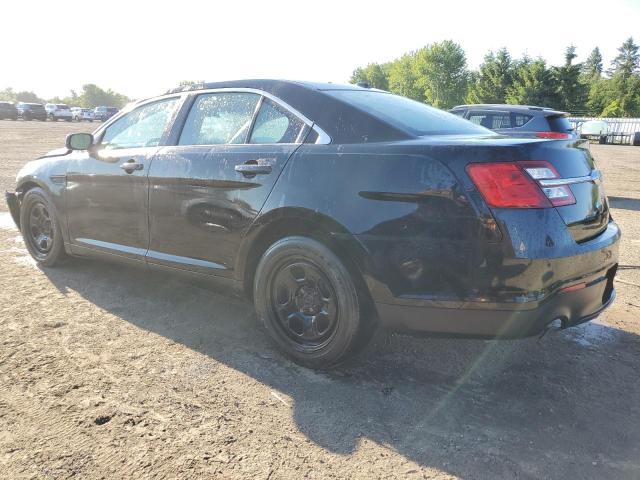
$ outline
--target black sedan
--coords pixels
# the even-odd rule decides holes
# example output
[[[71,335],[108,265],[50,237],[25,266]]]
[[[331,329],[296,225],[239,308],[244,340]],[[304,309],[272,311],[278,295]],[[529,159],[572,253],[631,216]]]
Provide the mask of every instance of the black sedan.
[[[245,292],[254,302],[259,318],[278,345],[298,363],[315,368],[331,367],[364,344],[378,326],[441,335],[484,337],[517,337],[540,334],[552,323],[567,327],[593,318],[613,302],[620,230],[610,215],[600,175],[586,145],[577,139],[508,138],[450,114],[386,92],[361,87],[268,80],[210,83],[139,102],[120,113],[91,134],[68,135],[65,147],[27,164],[18,175],[16,191],[7,194],[8,205],[33,257],[45,267],[55,266],[67,256],[106,257],[159,269],[186,272]]]

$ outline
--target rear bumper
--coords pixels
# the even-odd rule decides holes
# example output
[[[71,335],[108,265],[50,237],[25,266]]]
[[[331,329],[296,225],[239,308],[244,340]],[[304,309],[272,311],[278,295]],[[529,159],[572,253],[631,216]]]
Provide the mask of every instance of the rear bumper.
[[[615,291],[613,281],[616,265],[603,276],[592,280],[581,290],[565,293],[557,292],[532,309],[507,309],[441,308],[375,303],[383,326],[394,330],[426,333],[441,336],[454,336],[488,338],[520,338],[540,334],[552,322],[559,319],[565,328],[586,322],[596,317],[612,304],[615,298]]]
[[[47,118],[47,114],[45,113],[41,113],[25,112],[20,116],[23,118],[35,119],[42,120],[46,120]]]
[[[503,291],[493,291],[491,295],[452,299],[405,295],[391,298],[374,298],[381,325],[394,330],[421,332],[435,335],[491,338],[495,337],[516,338],[539,334],[553,321],[560,319],[564,328],[588,321],[596,317],[612,303],[615,297],[614,282],[617,266],[620,231],[612,221],[605,232],[595,240],[579,245],[579,254],[565,257],[528,259],[525,272],[505,279],[503,285],[510,286]]]

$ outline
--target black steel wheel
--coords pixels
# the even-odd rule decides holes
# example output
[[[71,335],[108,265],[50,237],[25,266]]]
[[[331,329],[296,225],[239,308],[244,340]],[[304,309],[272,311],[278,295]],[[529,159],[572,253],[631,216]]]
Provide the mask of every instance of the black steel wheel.
[[[271,337],[286,354],[303,366],[322,369],[331,367],[343,361],[356,347],[361,325],[360,304],[356,287],[350,273],[337,256],[321,243],[305,237],[287,237],[273,244],[265,253],[259,263],[254,280],[254,301],[258,315]]]
[[[65,258],[64,244],[59,223],[55,215],[55,211],[52,203],[45,192],[39,188],[34,188],[26,192],[22,202],[20,213],[20,224],[23,237],[26,246],[33,258],[44,266],[53,266]]]
[[[271,284],[270,305],[274,315],[277,316],[282,333],[298,345],[302,350],[314,350],[322,347],[331,340],[331,336],[335,333],[338,319],[338,307],[337,296],[330,281],[321,269],[317,266],[305,259],[296,260],[291,259],[283,263],[275,273]]]

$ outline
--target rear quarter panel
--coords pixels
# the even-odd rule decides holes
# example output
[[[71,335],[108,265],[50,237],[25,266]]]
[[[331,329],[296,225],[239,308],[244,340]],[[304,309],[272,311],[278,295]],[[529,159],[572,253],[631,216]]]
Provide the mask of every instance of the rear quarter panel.
[[[564,271],[556,271],[557,261],[541,262],[537,260],[581,255],[590,250],[604,245],[579,245],[574,241],[558,209],[490,211],[466,173],[465,168],[471,162],[532,160],[549,160],[564,178],[586,175],[594,166],[588,151],[575,142],[509,138],[497,136],[456,138],[443,136],[404,142],[351,145],[303,145],[289,161],[261,212],[261,217],[294,210],[296,215],[321,216],[335,222],[334,236],[351,245],[347,250],[363,252],[355,257],[375,301],[394,303],[419,300],[433,306],[461,307],[466,302],[513,302],[528,301],[532,291],[535,298],[559,282]],[[568,275],[578,276],[594,269],[595,257],[586,264],[564,269]]]
[[[430,152],[398,148],[393,144],[359,145],[303,145],[289,161],[261,212],[261,216],[273,215],[279,211],[295,210],[296,214],[330,218],[336,227],[331,233],[339,241],[344,243],[347,251],[365,251],[357,261],[374,299],[378,301],[404,295],[433,295],[439,298],[458,298],[466,296],[479,239],[486,238],[483,225],[478,214],[470,204],[462,186],[449,169]]]

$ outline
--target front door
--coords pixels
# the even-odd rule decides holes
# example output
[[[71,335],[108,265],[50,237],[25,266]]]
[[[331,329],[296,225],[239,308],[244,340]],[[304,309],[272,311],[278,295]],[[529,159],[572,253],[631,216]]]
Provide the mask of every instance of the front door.
[[[144,261],[149,241],[148,216],[148,171],[153,158],[160,148],[166,135],[179,98],[175,97],[145,104],[133,110],[110,125],[98,136],[96,145],[89,152],[79,152],[67,172],[67,210],[70,240],[74,251],[81,254],[93,251],[115,254]]]
[[[150,243],[147,262],[214,275],[231,276],[241,236],[259,212],[286,162],[298,146],[308,128],[300,119],[276,103],[256,93],[242,92],[204,93],[195,96],[177,145],[163,148],[156,156],[149,172],[150,192]]]

